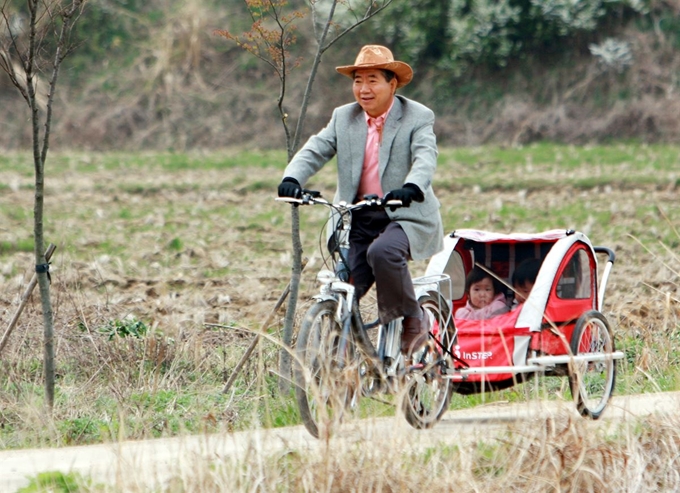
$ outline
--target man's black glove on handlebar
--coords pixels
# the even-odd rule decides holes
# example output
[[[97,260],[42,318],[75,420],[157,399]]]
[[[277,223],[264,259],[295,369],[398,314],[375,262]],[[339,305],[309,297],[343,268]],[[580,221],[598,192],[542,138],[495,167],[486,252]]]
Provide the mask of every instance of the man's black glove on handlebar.
[[[278,196],[282,197],[301,198],[302,194],[302,189],[300,184],[295,178],[289,177],[285,177],[279,185],[278,188]]]
[[[402,188],[390,191],[384,197],[384,201],[386,202],[390,200],[398,200],[402,202],[402,207],[409,207],[413,201],[418,202],[422,202],[424,199],[424,195],[417,185],[409,183],[406,183]],[[391,206],[390,208],[392,211],[396,210],[396,207]]]

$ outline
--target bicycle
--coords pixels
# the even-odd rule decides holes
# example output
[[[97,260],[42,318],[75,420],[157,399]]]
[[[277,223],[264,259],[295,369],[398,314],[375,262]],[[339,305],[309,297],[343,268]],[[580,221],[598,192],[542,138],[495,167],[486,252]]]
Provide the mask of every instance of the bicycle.
[[[313,298],[315,302],[304,315],[296,343],[297,361],[294,368],[295,396],[304,425],[313,436],[319,438],[324,430],[331,432],[350,413],[357,410],[360,398],[380,393],[391,394],[403,393],[402,409],[408,422],[415,428],[429,428],[439,421],[449,405],[452,393],[451,380],[445,376],[454,368],[454,356],[451,351],[457,341],[450,302],[451,282],[448,275],[441,274],[413,279],[417,297],[430,321],[429,341],[407,361],[400,349],[402,318],[383,325],[377,320],[365,324],[353,286],[349,281],[348,256],[352,212],[365,207],[380,208],[401,206],[401,201],[385,202],[377,196],[368,196],[355,204],[327,202],[317,191],[303,190],[300,199],[282,197],[276,199],[296,205],[320,205],[330,208],[339,216],[329,259],[332,269],[322,269],[317,276],[321,289]]]

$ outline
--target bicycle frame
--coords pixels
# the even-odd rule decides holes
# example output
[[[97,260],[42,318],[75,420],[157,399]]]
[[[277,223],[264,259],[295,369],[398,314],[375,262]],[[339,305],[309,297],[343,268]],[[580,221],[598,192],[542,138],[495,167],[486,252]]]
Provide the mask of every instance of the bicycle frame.
[[[333,204],[324,199],[315,191],[303,190],[302,197],[298,199],[290,198],[277,198],[276,200],[298,205],[324,205],[340,215],[339,224],[335,232],[336,253],[339,257],[334,267],[334,272],[326,269],[320,271],[317,275],[317,279],[321,284],[320,292],[312,298],[318,301],[334,299],[338,304],[336,319],[342,328],[339,350],[341,354],[345,351],[352,331],[352,319],[355,318],[355,327],[363,329],[354,331],[354,335],[365,355],[372,360],[375,366],[382,369],[382,362],[389,361],[388,376],[396,375],[400,354],[401,320],[392,321],[387,326],[381,325],[378,340],[377,351],[369,341],[366,331],[379,325],[379,321],[364,324],[355,296],[355,288],[349,281],[349,270],[348,255],[350,248],[349,238],[351,229],[352,211],[365,207],[402,206],[401,201],[395,200],[385,202],[377,196],[368,196],[363,200],[353,204],[343,202]]]

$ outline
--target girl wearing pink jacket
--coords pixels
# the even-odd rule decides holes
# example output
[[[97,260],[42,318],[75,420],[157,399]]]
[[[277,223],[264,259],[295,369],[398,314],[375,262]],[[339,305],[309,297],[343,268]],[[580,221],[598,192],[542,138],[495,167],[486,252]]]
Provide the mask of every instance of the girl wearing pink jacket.
[[[480,320],[487,319],[508,312],[509,308],[506,303],[505,296],[502,291],[501,284],[488,272],[479,267],[475,267],[468,275],[466,279],[466,291],[468,299],[466,305],[458,309],[455,313],[455,318],[474,320]]]

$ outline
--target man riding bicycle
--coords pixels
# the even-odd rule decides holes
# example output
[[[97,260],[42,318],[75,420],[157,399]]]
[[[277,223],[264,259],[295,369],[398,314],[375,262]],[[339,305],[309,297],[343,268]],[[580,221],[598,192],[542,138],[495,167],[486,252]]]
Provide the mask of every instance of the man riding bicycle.
[[[408,64],[394,59],[390,50],[383,46],[368,45],[361,48],[354,65],[337,67],[337,72],[353,79],[353,91],[356,102],[336,108],[327,126],[309,139],[286,167],[278,192],[279,196],[300,198],[302,185],[333,157],[337,155],[338,185],[333,202],[344,201],[353,203],[368,195],[376,195],[386,200],[401,200],[402,207],[388,210],[364,209],[357,211],[352,218],[349,261],[352,283],[355,287],[357,299],[361,298],[375,282],[380,323],[384,324],[404,316],[401,349],[407,356],[426,342],[429,328],[428,318],[418,304],[407,263],[409,259],[419,260],[428,258],[443,248],[443,228],[437,200],[431,186],[438,153],[433,129],[434,113],[424,105],[395,94],[397,88],[405,86],[411,81],[414,72]]]

